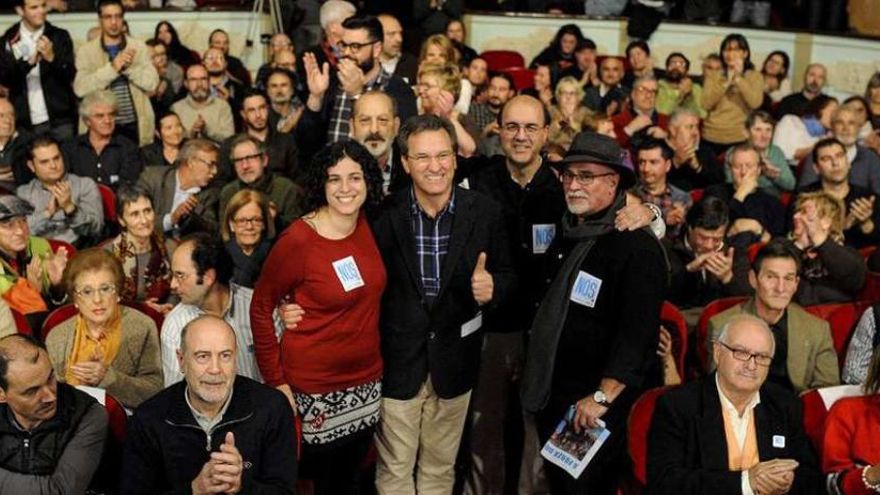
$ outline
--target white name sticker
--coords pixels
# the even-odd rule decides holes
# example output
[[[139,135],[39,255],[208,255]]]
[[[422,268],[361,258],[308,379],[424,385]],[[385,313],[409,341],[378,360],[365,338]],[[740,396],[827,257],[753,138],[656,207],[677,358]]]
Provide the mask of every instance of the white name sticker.
[[[353,257],[354,256],[348,256],[348,257],[335,261],[332,264],[338,278],[342,285],[344,290],[348,292],[356,288],[364,286],[365,284]]]
[[[772,437],[772,441],[773,447],[778,448],[785,448],[786,441],[784,436],[780,435],[775,435]]]
[[[464,323],[461,327],[461,336],[462,338],[466,337],[480,329],[482,325],[482,312],[478,312],[476,316],[470,320]]]
[[[533,254],[541,254],[546,252],[555,236],[556,230],[556,224],[532,224],[532,238]]]
[[[594,307],[602,284],[602,280],[584,271],[580,271],[574,283],[571,293],[570,300],[576,303],[592,308]]]

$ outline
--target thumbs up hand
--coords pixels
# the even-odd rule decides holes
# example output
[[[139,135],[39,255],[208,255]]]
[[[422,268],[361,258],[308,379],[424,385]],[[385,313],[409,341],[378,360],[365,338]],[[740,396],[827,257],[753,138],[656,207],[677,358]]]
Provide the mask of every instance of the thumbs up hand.
[[[471,280],[473,297],[479,305],[483,305],[489,302],[493,298],[494,282],[491,273],[486,270],[486,264],[487,256],[485,252],[480,252]]]

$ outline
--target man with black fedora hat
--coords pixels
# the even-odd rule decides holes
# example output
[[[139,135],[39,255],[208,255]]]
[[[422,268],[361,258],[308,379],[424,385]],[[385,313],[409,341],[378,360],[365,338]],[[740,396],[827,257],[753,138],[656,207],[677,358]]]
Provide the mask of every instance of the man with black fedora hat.
[[[623,151],[613,139],[593,132],[577,134],[563,160],[554,164],[561,180],[567,209],[546,257],[546,294],[532,324],[522,391],[523,408],[536,414],[539,436],[546,441],[572,404],[576,407],[573,423],[576,429],[596,427],[600,418],[611,433],[586,470],[576,479],[554,465],[545,464],[553,493],[616,493],[618,479],[627,467],[626,438],[626,420],[630,409],[642,389],[652,385],[649,370],[658,369],[655,352],[658,342],[659,315],[666,288],[668,270],[663,247],[649,229],[619,231],[615,229],[615,215],[625,206],[626,192],[636,181],[632,165],[623,159]]]

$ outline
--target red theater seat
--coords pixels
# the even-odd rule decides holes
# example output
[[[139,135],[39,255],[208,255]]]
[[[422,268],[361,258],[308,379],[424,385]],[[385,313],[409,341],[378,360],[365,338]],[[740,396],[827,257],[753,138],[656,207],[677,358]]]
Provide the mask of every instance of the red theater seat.
[[[633,467],[631,483],[626,483],[623,492],[628,495],[644,493],[646,485],[646,472],[647,438],[657,399],[672,387],[661,387],[645,391],[634,404],[629,416],[627,425],[628,435],[628,448]]]
[[[486,61],[488,70],[493,71],[497,71],[510,68],[521,68],[525,67],[525,61],[523,56],[519,52],[511,50],[489,50],[481,53],[480,57]]]
[[[746,297],[739,296],[735,297],[724,298],[713,301],[706,305],[700,315],[697,326],[697,341],[695,347],[703,371],[708,370],[708,349],[707,345],[708,333],[708,324],[710,319],[717,314],[746,300]]]

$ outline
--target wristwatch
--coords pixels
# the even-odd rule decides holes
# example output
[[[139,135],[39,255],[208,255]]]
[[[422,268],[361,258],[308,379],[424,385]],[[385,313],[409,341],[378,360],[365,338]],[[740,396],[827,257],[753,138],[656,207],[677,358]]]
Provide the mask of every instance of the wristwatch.
[[[593,398],[596,403],[607,408],[611,407],[611,402],[607,400],[605,393],[601,390],[597,390],[593,395]]]

